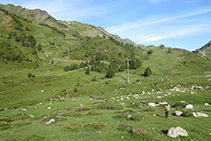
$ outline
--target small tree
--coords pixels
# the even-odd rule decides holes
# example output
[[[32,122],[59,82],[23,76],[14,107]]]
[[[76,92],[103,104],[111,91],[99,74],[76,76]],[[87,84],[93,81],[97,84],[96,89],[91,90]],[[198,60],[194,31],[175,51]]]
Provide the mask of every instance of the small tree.
[[[28,73],[28,77],[31,78],[32,76],[32,74],[30,73]]]
[[[146,77],[150,76],[152,73],[151,69],[148,67],[145,69],[144,76]]]
[[[86,66],[87,65],[83,62],[81,62],[79,66],[79,68],[82,68]]]
[[[121,65],[120,65],[118,70],[119,72],[123,72],[126,68],[127,67],[123,64]]]
[[[162,43],[159,47],[159,48],[163,49],[165,47]]]
[[[28,73],[28,77],[31,78],[35,78],[35,75],[30,73]]]
[[[147,53],[148,54],[152,54],[154,52],[150,49]]]
[[[66,65],[64,68],[64,70],[65,72],[70,71],[70,66]]]
[[[42,50],[42,45],[40,44],[38,44],[37,50],[40,51]]]
[[[90,70],[89,65],[86,70],[85,74],[89,75],[90,74]]]
[[[115,70],[113,69],[109,69],[108,71],[107,69],[106,76],[108,78],[112,78],[115,74]]]
[[[78,89],[76,88],[75,87],[74,92],[78,92]]]

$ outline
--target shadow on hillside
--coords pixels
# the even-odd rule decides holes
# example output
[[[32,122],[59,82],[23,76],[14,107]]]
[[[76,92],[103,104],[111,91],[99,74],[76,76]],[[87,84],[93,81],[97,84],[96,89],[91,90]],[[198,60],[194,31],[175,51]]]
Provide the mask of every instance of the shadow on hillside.
[[[120,75],[116,75],[116,76],[121,78],[126,81],[127,81],[127,79]]]
[[[158,117],[160,117],[164,118],[166,117],[158,114],[155,115]]]

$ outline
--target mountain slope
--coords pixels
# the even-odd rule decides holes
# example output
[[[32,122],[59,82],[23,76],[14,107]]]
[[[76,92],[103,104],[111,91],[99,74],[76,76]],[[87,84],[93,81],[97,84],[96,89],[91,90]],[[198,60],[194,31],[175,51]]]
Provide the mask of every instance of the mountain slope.
[[[199,49],[197,49],[196,51],[192,51],[202,56],[209,58],[211,58],[211,39],[209,42]]]
[[[45,61],[49,62],[56,58],[62,58],[69,55],[69,58],[74,59],[85,60],[85,58],[93,58],[97,52],[101,52],[108,59],[114,57],[118,57],[118,54],[122,54],[120,57],[126,57],[131,55],[130,51],[126,48],[133,47],[133,43],[129,40],[125,40],[115,35],[110,34],[101,27],[96,27],[91,25],[73,21],[73,22],[58,21],[51,16],[45,11],[37,9],[35,10],[31,10],[17,6],[9,4],[7,5],[0,5],[0,11],[1,31],[0,42],[2,43],[1,48],[5,48],[6,50],[1,49],[1,60],[5,62],[6,61],[15,61],[19,60],[19,62],[24,61]],[[22,55],[19,55],[14,52],[14,49],[10,49],[5,46],[10,46],[10,48],[16,48],[21,51],[22,51]],[[95,43],[99,40],[99,44]]]
[[[163,50],[161,47],[146,47],[140,46],[138,47],[128,39],[121,39],[119,36],[110,34],[102,28],[87,24],[80,23],[75,21],[71,22],[59,21],[55,19],[45,11],[39,9],[31,10],[10,4],[8,5],[0,5],[1,36],[0,37],[1,49],[0,51],[1,55],[0,60],[5,63],[9,61],[16,61],[20,63],[24,61],[32,62],[36,65],[41,64],[45,65],[54,62],[63,65],[71,64],[75,62],[75,60],[84,60],[88,58],[94,60],[97,58],[108,62],[112,61],[120,65],[124,63],[125,59],[129,57],[133,59],[132,65],[138,60],[143,62],[143,67],[151,67],[156,72],[162,73],[177,74],[177,68],[182,74],[183,70],[188,70],[197,64],[193,69],[199,71],[207,71],[206,63],[210,63],[206,60],[197,55],[192,55],[190,52],[179,49],[174,49],[165,47]],[[168,53],[169,49],[172,49],[172,53]],[[153,53],[148,53],[151,49]],[[207,48],[206,46],[201,49]],[[181,59],[174,59],[179,58]]]

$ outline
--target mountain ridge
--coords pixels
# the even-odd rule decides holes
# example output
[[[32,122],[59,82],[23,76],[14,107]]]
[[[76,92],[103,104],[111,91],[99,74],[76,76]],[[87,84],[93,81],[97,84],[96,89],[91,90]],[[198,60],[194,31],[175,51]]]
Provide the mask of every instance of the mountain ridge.
[[[101,36],[102,32],[107,35],[112,37],[119,41],[122,41],[126,43],[136,44],[129,39],[123,39],[118,36],[119,35],[114,35],[109,33],[104,29],[102,27],[98,27],[88,24],[75,21],[67,21],[57,20],[50,15],[44,10],[38,9],[30,9],[24,8],[20,6],[16,6],[12,4],[5,5],[1,4],[0,3],[0,7],[13,13],[12,11],[14,11],[14,14],[20,15],[24,18],[30,20],[28,21],[33,21],[33,23],[38,23],[36,24],[42,23],[47,24],[54,27],[59,28],[64,28],[62,29],[69,28],[75,28],[74,24],[81,24],[97,28],[94,32],[96,33],[91,35],[90,34],[86,34],[86,32],[82,32],[83,35],[86,36],[96,37],[97,36]],[[62,25],[64,26],[61,26]],[[93,28],[92,29],[93,31]]]
[[[24,55],[17,55],[14,51],[11,56],[9,53],[11,51],[3,51],[3,58],[0,59],[7,60],[17,60],[18,57],[13,56],[22,56],[20,60],[32,60],[36,61],[37,60],[32,58],[41,58],[38,60],[47,60],[46,56],[51,56],[52,60],[54,58],[69,56],[73,59],[81,59],[83,60],[88,57],[92,58],[94,54],[95,56],[94,50],[100,50],[104,55],[106,54],[107,58],[111,58],[111,56],[117,56],[113,53],[106,53],[110,50],[118,50],[122,55],[122,52],[125,56],[129,56],[130,54],[127,47],[134,47],[135,44],[129,39],[121,39],[119,36],[110,34],[106,30],[101,27],[97,27],[92,25],[74,21],[70,22],[56,20],[45,11],[39,9],[31,10],[10,4],[6,5],[0,4],[0,17],[2,32],[1,31],[0,41],[2,42],[2,46],[11,46],[11,48],[18,48],[23,51],[25,51]],[[100,46],[95,43],[96,39],[101,41],[99,42]],[[38,56],[30,58],[31,56],[28,54],[34,54]],[[90,44],[85,44],[88,40]],[[25,49],[22,47],[31,47]],[[86,49],[83,48],[87,45]],[[34,42],[34,45],[31,44]]]

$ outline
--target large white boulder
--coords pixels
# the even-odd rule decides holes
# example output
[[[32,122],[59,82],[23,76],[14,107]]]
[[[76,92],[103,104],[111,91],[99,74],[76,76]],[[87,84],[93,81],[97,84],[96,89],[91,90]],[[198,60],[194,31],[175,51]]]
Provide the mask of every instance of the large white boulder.
[[[148,103],[148,106],[155,107],[157,105],[154,103]]]
[[[209,103],[206,103],[203,105],[208,106],[209,106]]]
[[[180,127],[171,127],[168,131],[167,135],[171,137],[175,138],[179,136],[188,136],[188,134],[186,130]]]
[[[197,117],[197,116],[196,112],[193,112],[193,116],[196,117]]]
[[[200,112],[193,112],[193,116],[196,117],[208,117],[208,115]]]
[[[185,109],[193,109],[193,105],[191,104],[187,104],[189,105],[186,105]]]
[[[175,115],[178,116],[182,116],[180,115],[184,113],[180,111],[175,111]]]

